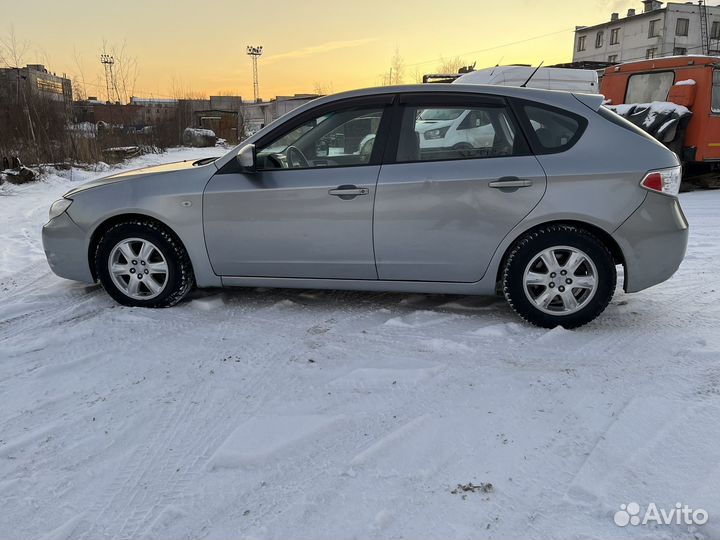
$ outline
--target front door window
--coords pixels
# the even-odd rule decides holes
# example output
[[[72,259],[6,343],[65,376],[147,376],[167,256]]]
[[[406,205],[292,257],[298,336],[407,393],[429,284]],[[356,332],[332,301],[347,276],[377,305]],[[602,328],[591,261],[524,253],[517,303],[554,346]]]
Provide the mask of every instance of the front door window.
[[[260,170],[293,169],[303,169],[356,166],[368,164],[372,155],[375,140],[383,113],[383,108],[376,107],[334,111],[312,119],[292,129],[271,142],[258,149],[258,165]]]

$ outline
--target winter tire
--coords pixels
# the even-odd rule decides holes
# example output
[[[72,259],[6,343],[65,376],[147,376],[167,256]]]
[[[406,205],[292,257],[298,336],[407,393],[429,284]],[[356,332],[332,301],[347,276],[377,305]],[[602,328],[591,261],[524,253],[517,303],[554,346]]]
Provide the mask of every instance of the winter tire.
[[[530,232],[517,242],[507,257],[502,276],[502,287],[504,295],[511,306],[523,319],[535,325],[546,328],[553,328],[559,325],[567,329],[577,328],[593,320],[601,314],[610,302],[615,291],[617,276],[613,256],[605,244],[591,233],[581,228],[568,225],[551,225]]]
[[[100,238],[95,251],[94,263],[98,278],[109,295],[119,303],[126,306],[160,308],[175,305],[187,294],[192,287],[194,280],[191,264],[186,251],[178,239],[166,229],[153,220],[128,220],[113,225]]]

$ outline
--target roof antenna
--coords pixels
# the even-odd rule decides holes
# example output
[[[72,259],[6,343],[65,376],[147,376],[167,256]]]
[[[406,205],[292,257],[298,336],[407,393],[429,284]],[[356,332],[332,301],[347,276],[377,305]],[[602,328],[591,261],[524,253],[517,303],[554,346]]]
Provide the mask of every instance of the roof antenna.
[[[491,77],[493,75],[495,70],[500,66],[500,64],[504,58],[504,57],[505,56],[501,57],[497,64],[494,66],[490,74]]]
[[[527,87],[527,85],[543,65],[544,63],[544,59],[532,73],[529,77],[520,87],[523,88]]]

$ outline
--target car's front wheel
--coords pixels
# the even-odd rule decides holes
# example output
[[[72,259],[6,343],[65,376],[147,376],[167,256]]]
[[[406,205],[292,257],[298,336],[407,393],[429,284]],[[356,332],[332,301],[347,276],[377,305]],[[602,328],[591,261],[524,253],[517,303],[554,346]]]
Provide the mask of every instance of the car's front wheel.
[[[95,267],[98,278],[109,295],[119,303],[127,306],[144,307],[169,307],[180,301],[192,287],[194,279],[191,264],[186,251],[178,239],[163,227],[151,220],[130,220],[113,225],[102,236],[97,244],[95,255]]]
[[[535,325],[550,328],[560,325],[569,329],[581,326],[593,320],[604,311],[614,294],[617,278],[613,255],[601,240],[586,230],[568,225],[551,225],[530,232],[515,244],[506,260],[502,277],[503,294],[513,308],[522,318]]]

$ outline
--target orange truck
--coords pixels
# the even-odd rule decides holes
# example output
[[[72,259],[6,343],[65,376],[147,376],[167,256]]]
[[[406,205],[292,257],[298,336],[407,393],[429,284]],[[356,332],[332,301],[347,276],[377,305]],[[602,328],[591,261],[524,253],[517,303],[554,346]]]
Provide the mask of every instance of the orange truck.
[[[669,136],[673,140],[659,139],[679,155],[689,175],[717,176],[716,171],[720,170],[720,57],[698,56],[674,56],[626,63],[605,68],[600,85],[600,91],[616,111],[632,121],[625,113],[632,112],[628,104],[650,104],[654,102],[677,105],[676,109],[682,111],[684,106],[690,111]],[[639,112],[642,107],[633,108]]]

